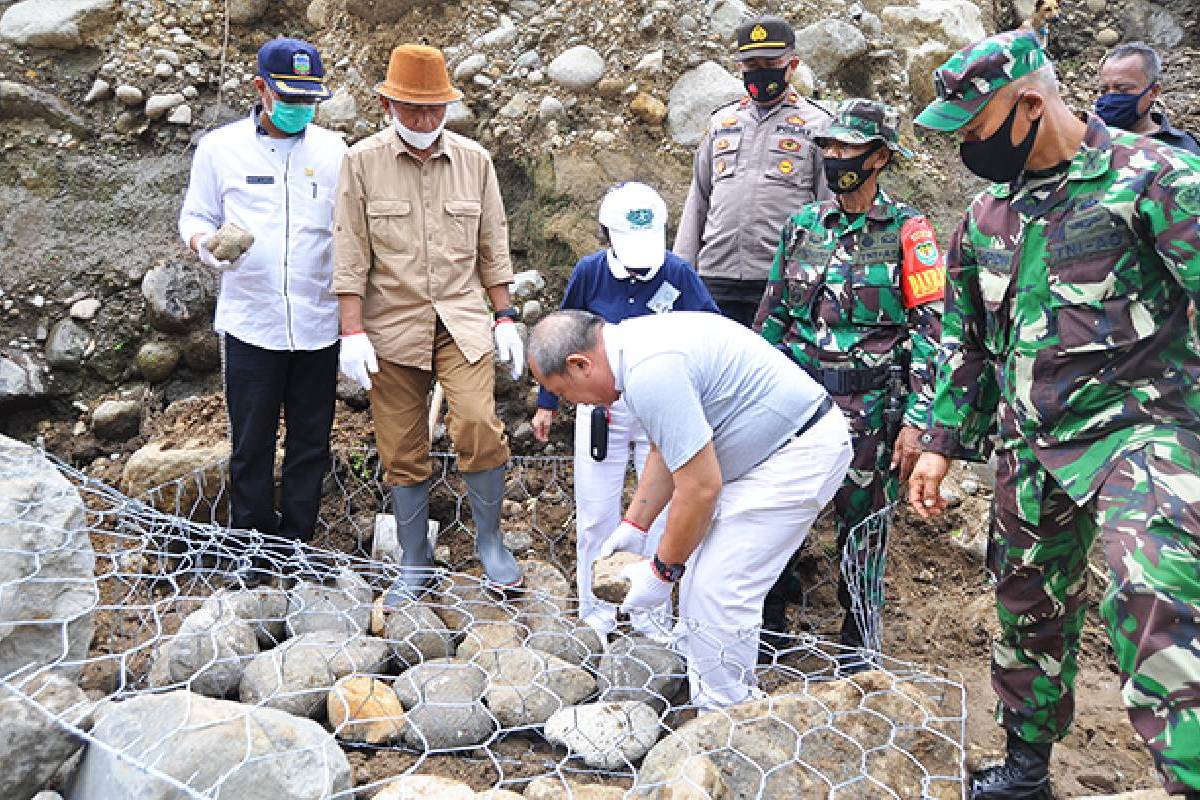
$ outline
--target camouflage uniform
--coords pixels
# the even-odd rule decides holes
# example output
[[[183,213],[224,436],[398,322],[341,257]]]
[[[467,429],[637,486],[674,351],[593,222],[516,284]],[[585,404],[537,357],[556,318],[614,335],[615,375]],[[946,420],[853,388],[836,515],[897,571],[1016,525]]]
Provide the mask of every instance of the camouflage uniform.
[[[835,200],[809,203],[784,224],[768,284],[754,325],[770,343],[785,344],[792,358],[828,389],[850,423],[855,453],[849,472],[834,501],[838,519],[839,553],[844,553],[849,532],[876,510],[897,497],[899,483],[890,468],[890,448],[897,431],[885,432],[884,411],[888,401],[888,366],[909,363],[903,422],[924,429],[933,389],[932,363],[940,333],[944,276],[942,260],[931,227],[917,209],[896,201],[881,189],[866,215],[848,215]],[[897,112],[877,101],[851,100],[843,104],[836,119],[817,142],[833,139],[853,145],[881,141],[903,156],[910,154],[899,145]],[[882,542],[875,541],[869,554],[865,542],[859,543],[858,567],[863,586],[878,586],[883,567]],[[840,577],[838,595],[843,608],[851,609],[851,592],[844,574]],[[787,590],[780,585],[770,601],[777,606],[786,599]],[[866,608],[878,608],[883,598],[868,596]]]
[[[1200,298],[1200,159],[1133,134],[1115,133],[1089,115],[1085,139],[1066,169],[1030,174],[1012,185],[994,185],[975,198],[951,245],[940,370],[924,449],[953,457],[978,457],[996,420],[999,425],[999,462],[995,498],[996,519],[989,560],[997,579],[997,607],[1002,631],[993,651],[993,678],[1001,724],[1027,742],[1046,743],[1064,738],[1071,720],[1089,549],[1099,535],[1110,578],[1100,609],[1119,663],[1123,697],[1133,726],[1149,745],[1169,792],[1200,788],[1200,391],[1200,355],[1187,331],[1187,300]],[[957,55],[937,72],[941,98],[917,119],[930,127],[953,131],[978,113],[980,91],[993,91],[1037,67],[1022,61],[1030,46],[1008,34],[987,40],[970,59]]]

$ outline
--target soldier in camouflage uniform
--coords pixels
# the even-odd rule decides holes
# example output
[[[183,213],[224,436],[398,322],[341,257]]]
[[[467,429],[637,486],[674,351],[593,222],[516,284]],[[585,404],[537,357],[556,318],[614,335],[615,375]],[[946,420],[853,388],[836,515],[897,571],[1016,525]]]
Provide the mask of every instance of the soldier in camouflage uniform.
[[[940,336],[944,269],[932,227],[917,209],[893,199],[877,185],[879,172],[891,163],[894,154],[912,156],[899,142],[899,113],[882,102],[854,98],[843,103],[835,120],[816,141],[822,149],[824,172],[836,199],[806,204],[785,223],[766,290],[754,324],[767,340],[778,345],[828,390],[850,422],[854,451],[852,465],[834,501],[838,519],[838,553],[844,553],[848,536],[866,517],[897,497],[899,483],[891,468],[901,464],[904,479],[919,452],[918,431],[924,427],[933,388],[932,359]],[[858,579],[848,586],[847,574],[840,575],[838,597],[845,611],[841,642],[858,648],[864,644],[861,613],[880,606],[883,598],[863,596],[869,586],[875,595],[883,569],[883,541],[855,542]],[[766,628],[780,630],[783,610],[794,591],[795,575],[788,571],[768,596],[765,612]],[[902,414],[885,425],[885,409],[891,400]],[[842,665],[848,672],[866,665],[849,652],[852,662]],[[852,592],[858,596],[860,613],[852,613]]]
[[[1115,652],[1130,722],[1150,748],[1168,792],[1200,798],[1200,391],[1200,356],[1187,330],[1188,299],[1200,299],[1200,159],[1138,135],[1108,129],[1095,116],[1077,116],[1064,104],[1045,54],[1032,34],[1016,32],[992,36],[959,52],[934,73],[940,96],[916,121],[940,131],[961,131],[963,160],[973,171],[996,182],[974,200],[952,243],[938,379],[929,430],[909,485],[913,507],[926,517],[945,508],[938,489],[951,457],[980,457],[995,421],[1000,427],[991,562],[1002,634],[993,649],[993,685],[999,697],[998,718],[1009,734],[1006,762],[975,774],[971,796],[978,799],[1050,797],[1048,767],[1051,745],[1065,736],[1070,724],[1090,546],[1100,538],[1110,578],[1099,608]]]

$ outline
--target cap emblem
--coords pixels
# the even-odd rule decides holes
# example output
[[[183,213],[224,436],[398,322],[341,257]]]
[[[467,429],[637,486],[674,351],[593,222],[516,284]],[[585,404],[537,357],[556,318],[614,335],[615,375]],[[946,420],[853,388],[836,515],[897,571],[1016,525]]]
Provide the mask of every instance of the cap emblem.
[[[643,230],[650,229],[653,225],[654,216],[651,208],[641,208],[639,209],[631,209],[626,214],[626,219],[634,230]]]
[[[301,52],[295,52],[292,58],[292,65],[294,74],[301,76],[306,76],[310,74],[312,69],[311,58],[307,53]]]
[[[749,37],[752,42],[761,42],[766,40],[768,36],[767,30],[761,25],[755,25],[755,26],[750,33]]]

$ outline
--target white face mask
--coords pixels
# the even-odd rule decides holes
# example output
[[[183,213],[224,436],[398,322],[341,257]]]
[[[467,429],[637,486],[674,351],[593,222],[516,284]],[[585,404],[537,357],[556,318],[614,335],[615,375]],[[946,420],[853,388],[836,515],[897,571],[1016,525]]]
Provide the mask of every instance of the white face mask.
[[[443,131],[444,123],[438,125],[432,132],[418,132],[403,125],[397,117],[393,115],[393,124],[402,140],[417,150],[423,150],[431,148]]]

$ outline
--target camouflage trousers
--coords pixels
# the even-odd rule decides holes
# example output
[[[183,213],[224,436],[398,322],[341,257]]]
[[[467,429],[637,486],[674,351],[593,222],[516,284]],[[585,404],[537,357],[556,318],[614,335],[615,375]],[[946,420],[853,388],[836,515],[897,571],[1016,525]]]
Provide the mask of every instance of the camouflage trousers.
[[[997,476],[994,526],[989,548],[989,566],[996,576],[996,603],[1002,633],[993,648],[992,682],[998,697],[997,719],[1027,742],[1044,743],[1063,739],[1072,720],[1080,634],[1084,620],[1089,548],[1100,537],[1110,581],[1099,606],[1120,671],[1122,697],[1133,727],[1149,746],[1168,793],[1200,788],[1200,450],[1174,443],[1148,445],[1117,461],[1098,493],[1083,508],[1075,504],[1051,475],[1044,473],[1040,524],[1031,526],[1016,514],[1019,502],[1031,499],[1018,497],[1016,475],[1042,469],[1030,454],[1002,451]]]

